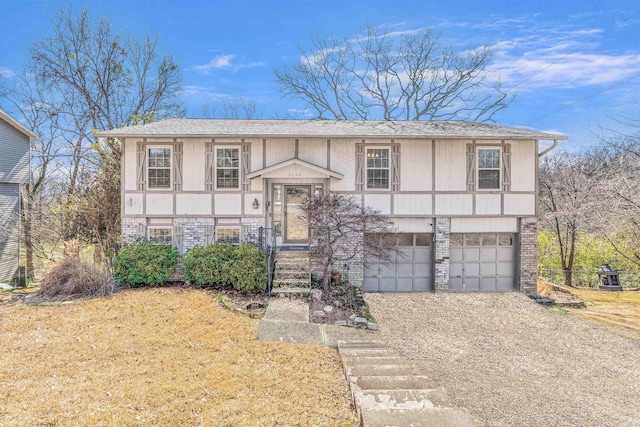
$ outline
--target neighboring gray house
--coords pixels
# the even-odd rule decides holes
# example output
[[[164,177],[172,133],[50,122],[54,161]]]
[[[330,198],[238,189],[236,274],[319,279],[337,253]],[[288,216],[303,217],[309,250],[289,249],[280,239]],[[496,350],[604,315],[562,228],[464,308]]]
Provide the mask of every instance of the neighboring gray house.
[[[18,271],[20,246],[20,225],[19,221],[21,185],[30,183],[30,142],[39,138],[0,109],[0,227],[3,227],[0,231],[0,283],[10,282]]]
[[[142,239],[174,244],[183,253],[195,245],[250,240],[259,229],[273,231],[275,245],[286,248],[306,246],[310,229],[300,207],[301,199],[325,191],[351,194],[391,218],[397,227],[397,241],[404,255],[393,267],[372,260],[351,262],[348,266],[349,281],[373,292],[469,291],[533,291],[537,280],[537,183],[540,140],[562,141],[566,136],[482,123],[449,121],[216,120],[209,119],[175,119],[99,132],[97,136],[119,138],[122,145],[122,235],[125,243]],[[291,271],[291,283],[299,272]]]

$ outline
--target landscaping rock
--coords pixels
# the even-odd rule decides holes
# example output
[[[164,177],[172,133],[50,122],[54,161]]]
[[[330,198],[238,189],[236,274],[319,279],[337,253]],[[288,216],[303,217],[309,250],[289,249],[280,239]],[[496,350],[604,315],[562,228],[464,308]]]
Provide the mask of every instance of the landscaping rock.
[[[325,311],[323,312],[329,313],[333,312],[334,308],[333,306],[327,305],[329,306],[325,306],[323,310]]]
[[[336,320],[334,324],[337,326],[347,326],[347,321],[343,320],[338,320],[337,322]]]
[[[341,307],[342,303],[340,302],[342,301],[337,300],[333,301],[333,305],[336,307]]]
[[[315,301],[321,301],[322,299],[322,294],[323,294],[322,290],[318,289],[312,289],[311,292],[312,299]]]
[[[367,326],[368,329],[377,331],[378,330],[378,326],[377,323],[373,322],[369,322],[368,321]]]
[[[326,315],[327,314],[323,311],[314,311],[313,313],[313,317],[322,318],[324,318]]]
[[[368,322],[369,321],[365,318],[361,317],[355,317],[353,320],[354,324],[359,325],[366,325]]]

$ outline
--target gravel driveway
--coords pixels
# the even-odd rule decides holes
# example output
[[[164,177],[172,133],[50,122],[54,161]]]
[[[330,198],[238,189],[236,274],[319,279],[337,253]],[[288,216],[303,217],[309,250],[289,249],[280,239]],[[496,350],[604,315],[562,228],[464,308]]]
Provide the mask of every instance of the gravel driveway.
[[[557,313],[538,305],[522,294],[366,294],[365,298],[385,340],[403,355],[413,360],[444,388],[457,405],[468,408],[480,426],[640,426],[640,342],[623,338],[571,316]]]

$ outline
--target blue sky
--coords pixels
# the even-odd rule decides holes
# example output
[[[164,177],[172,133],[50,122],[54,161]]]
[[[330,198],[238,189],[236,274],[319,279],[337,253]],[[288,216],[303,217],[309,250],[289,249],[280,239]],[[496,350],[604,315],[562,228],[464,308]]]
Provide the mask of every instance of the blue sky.
[[[72,5],[77,11],[86,5],[92,18],[106,17],[118,33],[159,35],[162,52],[172,53],[181,66],[184,76],[182,97],[189,117],[200,117],[204,103],[214,104],[224,98],[239,97],[254,99],[265,118],[277,116],[307,117],[302,102],[283,99],[273,77],[274,68],[300,60],[298,45],[308,45],[311,35],[352,38],[368,25],[385,27],[390,30],[400,32],[429,27],[442,35],[442,39],[461,50],[486,44],[495,45],[495,58],[491,66],[491,79],[501,79],[504,88],[517,97],[514,103],[495,117],[496,123],[564,133],[570,137],[563,149],[572,151],[584,146],[596,144],[600,128],[618,127],[613,118],[640,116],[640,1],[562,1],[394,1],[304,1],[206,1],[202,0],[174,1],[91,1],[0,0],[0,71],[9,77],[19,73],[28,60],[28,46],[50,33],[52,16],[60,9]]]

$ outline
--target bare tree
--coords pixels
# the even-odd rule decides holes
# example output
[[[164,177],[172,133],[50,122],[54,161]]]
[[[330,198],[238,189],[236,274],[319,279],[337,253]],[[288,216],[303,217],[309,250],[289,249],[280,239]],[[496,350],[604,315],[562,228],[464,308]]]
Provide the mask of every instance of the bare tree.
[[[205,118],[240,119],[261,119],[263,115],[262,111],[258,109],[256,101],[252,99],[248,99],[241,97],[234,98],[226,98],[220,101],[218,109],[215,104],[204,104],[202,107],[202,116]]]
[[[492,47],[485,46],[460,52],[442,43],[439,36],[426,29],[399,34],[368,27],[365,33],[352,40],[332,38],[324,39],[313,36],[310,48],[300,48],[302,60],[294,65],[279,68],[274,72],[284,97],[303,100],[321,118],[333,119],[432,120],[460,120],[491,121],[495,113],[507,107],[512,100],[501,88],[500,83],[490,83],[487,70],[492,58]]]
[[[325,291],[329,292],[329,282],[332,265],[337,265],[356,259],[361,259],[366,263],[370,258],[385,263],[389,263],[393,261],[397,252],[396,239],[384,238],[392,235],[394,231],[394,224],[379,212],[369,207],[363,207],[353,196],[337,193],[328,193],[305,198],[302,205],[302,209],[307,215],[311,231],[309,239],[309,244],[312,256],[317,259],[322,269],[322,284]]]
[[[93,129],[112,129],[131,124],[134,117],[153,115],[157,118],[177,116],[182,116],[184,112],[178,98],[182,78],[179,68],[170,55],[159,55],[158,50],[158,37],[139,39],[129,36],[124,38],[113,32],[107,19],[91,20],[86,8],[77,16],[70,10],[61,11],[53,23],[53,35],[37,42],[30,48],[31,64],[29,71],[53,93],[61,97],[60,112],[75,117],[77,129],[83,140],[93,141]],[[120,152],[119,140],[108,139],[107,144],[118,159]]]
[[[600,181],[599,166],[599,157],[595,151],[580,157],[576,157],[564,154],[544,158],[540,166],[539,187],[542,225],[553,232],[559,247],[559,255],[561,267],[564,272],[566,285],[571,286],[572,282],[572,272],[575,260],[577,240],[581,231],[589,230],[590,221],[597,206],[596,196]]]

